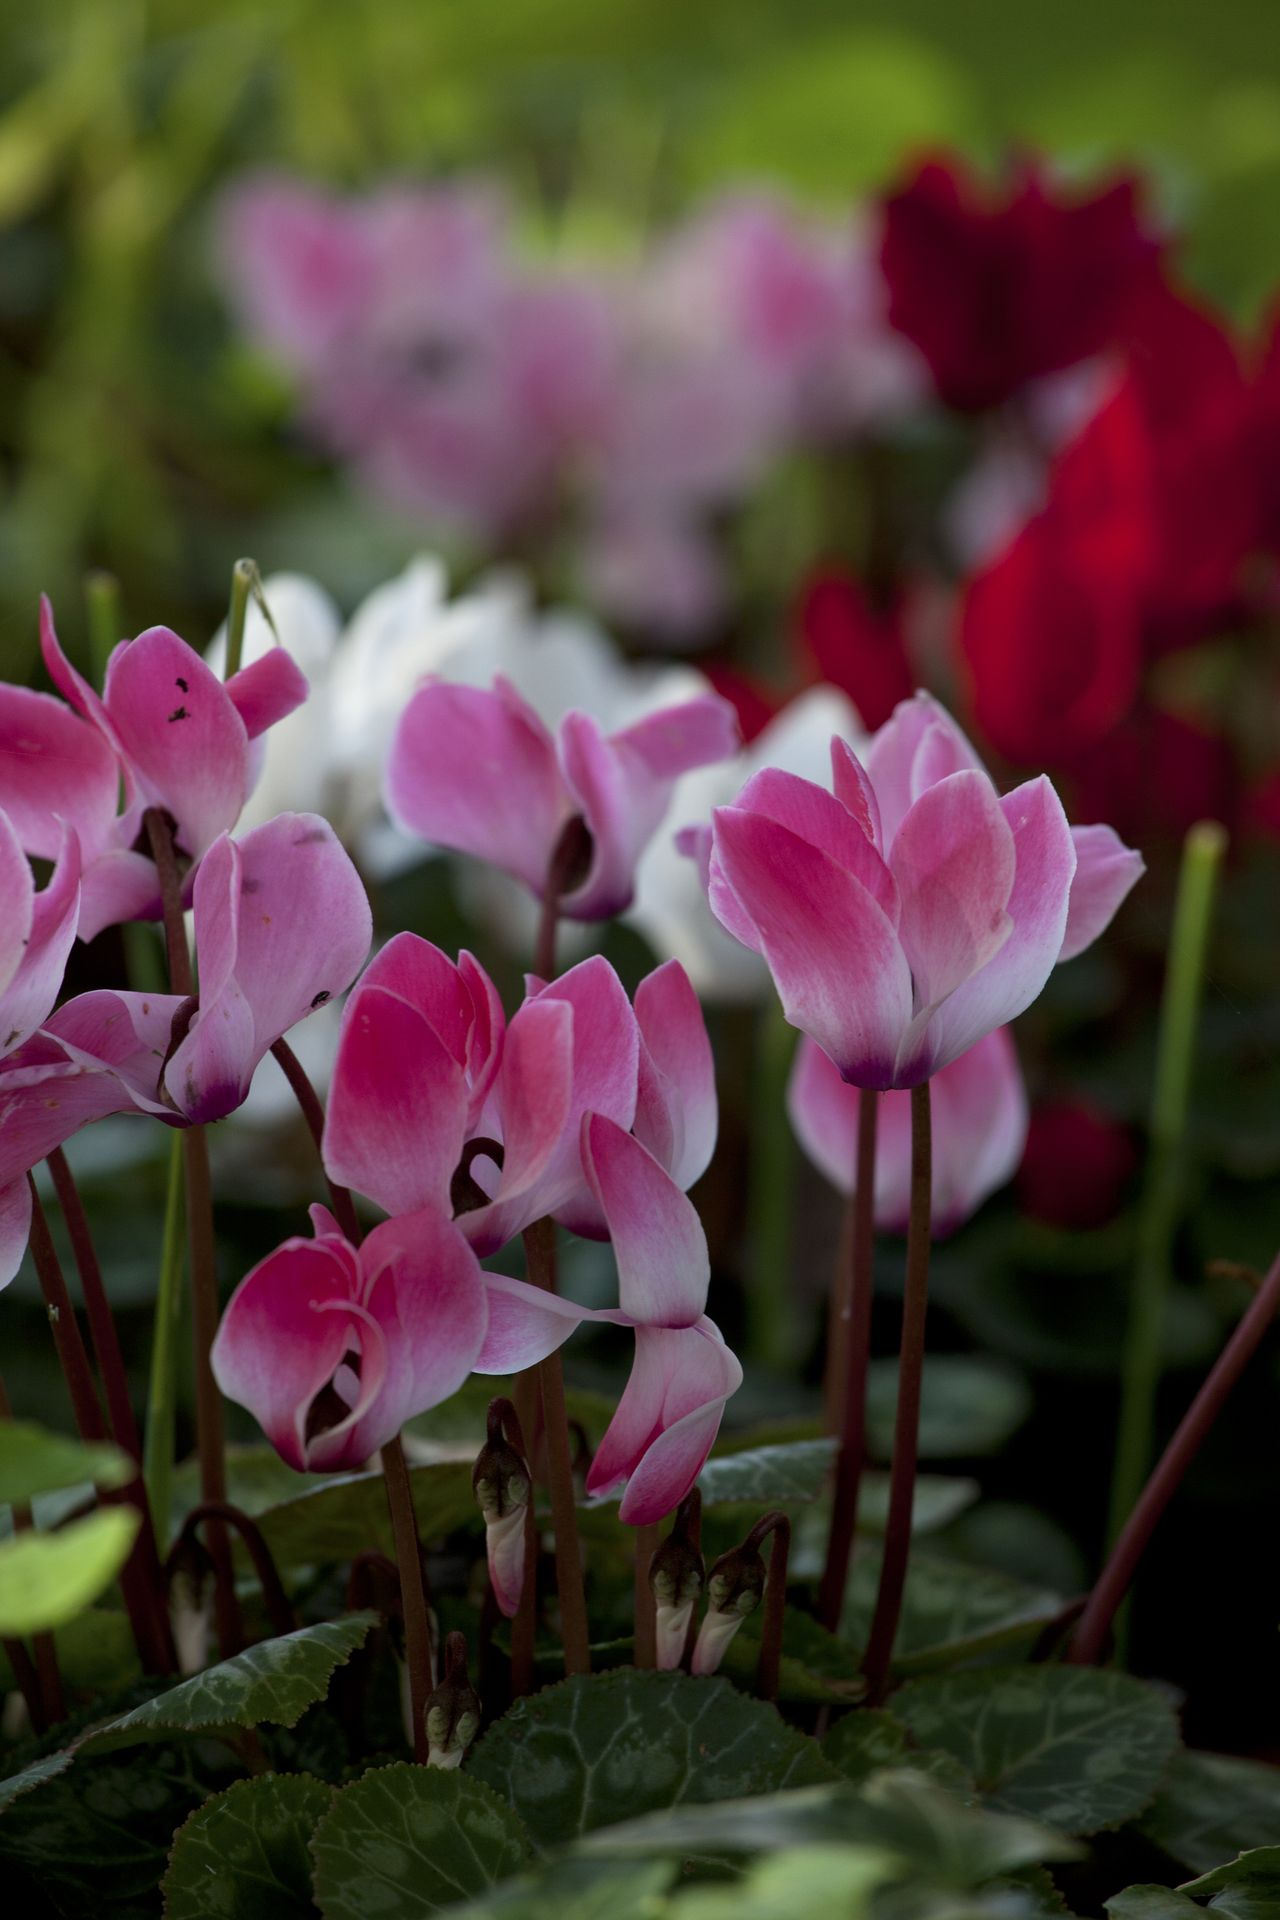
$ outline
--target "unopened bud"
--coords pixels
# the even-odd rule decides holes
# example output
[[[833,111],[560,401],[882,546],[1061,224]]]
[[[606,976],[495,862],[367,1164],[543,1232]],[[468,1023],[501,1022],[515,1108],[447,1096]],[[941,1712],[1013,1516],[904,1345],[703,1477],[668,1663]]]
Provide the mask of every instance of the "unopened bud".
[[[702,1555],[679,1530],[675,1530],[658,1548],[650,1562],[649,1579],[655,1605],[656,1663],[659,1670],[674,1670],[681,1662],[690,1619],[704,1588],[705,1573]]]
[[[501,1613],[513,1619],[519,1608],[524,1582],[526,1512],[532,1487],[527,1463],[503,1435],[503,1419],[514,1417],[509,1403],[499,1398],[491,1404],[488,1437],[477,1458],[473,1475],[473,1488],[486,1524],[486,1547],[491,1585]]]
[[[695,1675],[708,1675],[717,1670],[727,1648],[745,1619],[759,1605],[765,1587],[765,1570],[763,1560],[754,1546],[745,1544],[720,1557],[713,1565],[707,1582],[708,1606],[693,1653],[692,1670]]]
[[[461,1633],[451,1633],[446,1644],[444,1677],[428,1698],[426,1705],[426,1724],[429,1765],[444,1768],[456,1768],[479,1729],[482,1704],[468,1677],[466,1639]]]
[[[168,1608],[179,1672],[185,1676],[196,1674],[208,1666],[210,1650],[213,1590],[213,1562],[207,1550],[193,1533],[181,1536],[169,1556],[165,1569],[168,1585]]]

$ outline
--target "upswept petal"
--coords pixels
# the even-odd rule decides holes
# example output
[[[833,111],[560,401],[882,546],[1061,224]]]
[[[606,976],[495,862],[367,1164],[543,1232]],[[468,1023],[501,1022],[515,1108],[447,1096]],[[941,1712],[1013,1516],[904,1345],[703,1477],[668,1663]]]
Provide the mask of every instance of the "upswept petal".
[[[583,1309],[574,1302],[512,1277],[483,1271],[482,1278],[488,1299],[488,1322],[484,1343],[473,1366],[476,1373],[504,1375],[522,1371],[555,1352],[585,1321],[621,1321],[621,1315]]]
[[[917,784],[916,761],[923,742],[933,727],[952,743],[948,773],[962,767],[986,771],[971,744],[941,704],[922,690],[898,706],[869,742],[863,761],[876,793],[881,817],[882,845],[887,856],[905,815],[924,787]],[[919,776],[923,782],[927,768],[940,763],[941,741],[934,737]]]
[[[994,1028],[1009,1023],[1038,996],[1061,952],[1076,861],[1075,846],[1059,799],[1047,777],[1041,775],[1010,792],[1000,803],[1014,837],[1018,865],[1007,908],[1014,930],[997,954],[949,997],[930,1022],[923,1045],[918,1078],[947,1065]]]
[[[559,732],[559,750],[566,789],[590,831],[590,863],[583,882],[563,895],[563,910],[579,920],[606,919],[624,910],[633,898],[636,861],[668,809],[672,784],[655,775],[645,761],[604,736],[599,724],[589,715],[572,711],[563,719]]]
[[[1103,824],[1071,828],[1076,855],[1076,867],[1069,898],[1066,929],[1059,960],[1073,959],[1103,933],[1146,868],[1141,853],[1126,847],[1112,828]]]
[[[29,862],[16,833],[5,813],[0,810],[0,898],[4,903],[4,912],[0,919],[0,995],[6,995],[25,958],[31,939],[34,915],[35,885]],[[0,1051],[10,1051],[7,1047],[0,1046]]]
[[[501,1065],[506,1022],[501,996],[489,976],[470,952],[465,950],[459,953],[458,970],[471,1002],[472,1016],[465,1063],[472,1083],[470,1125],[477,1119]]]
[[[884,845],[878,800],[869,775],[851,745],[839,735],[834,735],[830,743],[832,789],[835,796],[854,818],[871,844],[882,854]]]
[[[459,1065],[467,1064],[470,1031],[476,1015],[471,996],[458,968],[439,947],[410,931],[394,935],[373,957],[361,976],[360,987],[379,986],[411,1004],[425,1019]]]
[[[573,1009],[573,1053],[572,1098],[562,1138],[544,1174],[539,1198],[545,1198],[545,1211],[553,1212],[571,1231],[598,1232],[595,1207],[586,1185],[581,1161],[579,1132],[584,1112],[601,1112],[628,1131],[635,1121],[640,1037],[632,1007],[614,969],[603,957],[596,954],[531,996],[535,1002],[565,1002]],[[580,1212],[582,1201],[590,1203]]]
[[[86,865],[82,875],[79,935],[87,943],[106,927],[134,920],[159,918],[163,908],[155,865],[147,855],[121,846],[103,852]]]
[[[587,1491],[594,1495],[607,1493],[627,1479],[619,1517],[635,1527],[659,1521],[683,1499],[697,1478],[713,1444],[727,1398],[741,1382],[742,1370],[711,1321],[705,1319],[683,1329],[640,1327],[636,1329],[636,1350],[631,1376],[588,1474]]]
[[[451,1209],[450,1186],[465,1140],[467,1097],[461,1066],[417,1008],[382,987],[359,985],[345,1008],[327,1110],[323,1141],[324,1166],[329,1177],[364,1194],[395,1215],[433,1206],[447,1216]]]
[[[0,1289],[8,1285],[20,1268],[29,1237],[31,1213],[30,1191],[25,1175],[0,1188]],[[4,1097],[0,1091],[0,1103]]]
[[[740,731],[733,705],[719,694],[709,692],[657,710],[615,734],[612,742],[640,759],[654,776],[671,782],[686,772],[727,759],[740,750]]]
[[[121,752],[138,778],[140,794],[146,804],[165,808],[177,823],[178,843],[192,859],[199,859],[220,833],[234,827],[250,786],[249,744],[244,725],[221,682],[195,651],[174,632],[157,626],[114,651],[106,673],[104,704]]]
[[[11,905],[10,929],[25,930],[25,938],[19,943],[18,960],[0,994],[0,1056],[11,1052],[30,1037],[50,1013],[61,987],[67,959],[76,936],[80,901],[78,840],[72,830],[66,829],[58,862],[46,887],[32,896],[30,867],[4,817],[0,813],[0,849],[7,849],[10,871],[0,874],[0,897]],[[4,979],[4,967],[0,963],[0,980]],[[23,876],[28,890],[24,898]]]
[[[990,961],[1009,938],[1013,924],[1005,908],[1014,884],[1016,861],[1014,839],[995,790],[985,773],[968,770],[952,773],[924,791],[904,816],[889,855],[902,903],[899,936],[914,978],[916,1008],[933,1007]]]
[[[503,1161],[489,1205],[459,1216],[460,1229],[482,1258],[493,1252],[535,1220],[554,1210],[560,1188],[549,1171],[564,1156],[562,1150],[574,1108],[574,1009],[566,1002],[549,999],[526,1002],[512,1021],[506,1037],[495,1101],[501,1120]],[[483,1161],[472,1170],[477,1179],[483,1172]]]
[[[618,1273],[620,1309],[634,1323],[678,1328],[692,1326],[704,1312],[711,1273],[705,1235],[693,1204],[636,1137],[600,1114],[587,1114],[582,1121],[582,1159],[588,1181],[607,1223]]]
[[[815,1038],[846,1075],[858,1085],[885,1086],[892,1083],[898,1046],[912,1015],[912,985],[908,966],[893,926],[863,885],[828,857],[773,820],[732,808],[721,808],[715,814],[716,856],[738,900],[751,915],[789,1022]]]
[[[249,741],[254,740],[305,702],[309,691],[307,679],[285,647],[276,645],[239,670],[225,684],[225,693],[242,722]]]
[[[733,804],[735,809],[749,811],[779,823],[859,881],[893,925],[897,924],[899,912],[898,890],[893,873],[881,857],[867,831],[866,819],[853,813],[837,796],[811,780],[769,767],[751,778]]]
[[[51,603],[47,595],[42,595],[40,602],[40,635],[42,658],[51,679],[75,712],[95,726],[111,746],[119,748],[110,716],[97,692],[74,666],[63,650],[57,636]]]
[[[677,960],[669,960],[643,978],[634,995],[635,1014],[641,1037],[640,1086],[635,1125],[636,1134],[666,1167],[676,1182],[686,1192],[709,1165],[715,1145],[718,1120],[714,1059],[700,1003],[685,970]],[[658,1107],[666,1115],[666,1126],[661,1130],[670,1140],[669,1155],[659,1153],[655,1140]],[[646,1057],[655,1073],[646,1072]],[[646,1106],[653,1116],[646,1121]]]
[[[294,1237],[266,1257],[241,1281],[224,1313],[209,1357],[220,1391],[252,1412],[280,1456],[299,1472],[319,1463],[315,1456],[332,1450],[307,1441],[307,1422],[313,1401],[328,1385],[350,1351],[360,1350],[362,1396],[376,1391],[372,1353],[365,1350],[358,1318],[352,1312],[351,1278],[343,1261],[325,1244]]]
[[[103,1066],[119,1078],[133,1104],[143,1111],[171,1120],[174,1115],[160,1088],[161,1071],[171,1038],[175,1016],[185,1003],[178,995],[102,989],[77,996],[61,1005],[44,1024],[36,1041],[54,1041],[65,1057],[93,1070]]]
[[[86,862],[108,843],[116,820],[121,772],[115,752],[103,734],[51,695],[16,686],[0,685],[0,806],[7,814],[26,852],[50,860],[58,855],[63,822],[76,830]]]
[[[539,717],[501,677],[490,690],[430,681],[416,690],[400,719],[387,762],[384,796],[395,824],[429,843],[486,860],[519,878],[539,897],[545,889],[552,854],[569,810],[552,739]]]

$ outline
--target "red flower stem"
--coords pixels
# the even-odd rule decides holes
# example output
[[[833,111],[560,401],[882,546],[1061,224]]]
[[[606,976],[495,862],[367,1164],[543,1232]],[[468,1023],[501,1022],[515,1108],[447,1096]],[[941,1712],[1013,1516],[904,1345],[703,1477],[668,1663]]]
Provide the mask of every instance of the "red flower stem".
[[[87,1353],[33,1176],[27,1175],[32,1207],[30,1246],[59,1359],[67,1384],[79,1438],[91,1444],[105,1442],[109,1437]],[[149,1580],[147,1567],[136,1542],[120,1573],[120,1584],[139,1657],[146,1672],[164,1672],[172,1669],[172,1645],[162,1621],[162,1604],[158,1584]],[[135,1504],[146,1496],[137,1480],[125,1489],[101,1489],[97,1496],[102,1504]]]
[[[53,1633],[45,1632],[31,1636],[35,1662],[33,1694],[29,1697],[20,1662],[15,1656],[15,1651],[26,1659],[25,1648],[20,1641],[4,1641],[4,1647],[26,1700],[36,1732],[66,1718],[66,1707]],[[16,1502],[12,1508],[12,1524],[14,1533],[29,1531],[33,1524],[29,1506]],[[0,1422],[10,1421],[13,1416],[3,1376],[0,1376]]]
[[[432,1660],[431,1637],[421,1559],[421,1548],[413,1500],[412,1487],[401,1438],[397,1437],[382,1448],[381,1457],[400,1580],[413,1726],[414,1759],[425,1766],[428,1758],[426,1711],[432,1688]]]
[[[210,1366],[210,1353],[219,1322],[211,1181],[205,1128],[188,1125],[182,1134],[192,1313],[193,1363],[196,1398],[196,1425],[202,1502],[216,1504],[226,1501],[225,1438],[221,1397]],[[170,988],[188,999],[194,993],[194,978],[183,919],[182,888],[170,818],[157,808],[148,808],[143,819],[160,883]],[[221,1657],[226,1659],[243,1645],[243,1629],[235,1590],[229,1538],[224,1526],[215,1522],[207,1528],[207,1545],[214,1568],[216,1625]]]
[[[186,1517],[172,1556],[179,1559],[202,1525],[206,1527],[212,1522],[221,1522],[233,1528],[239,1535],[254,1566],[273,1633],[277,1636],[286,1635],[296,1630],[297,1619],[264,1536],[254,1520],[239,1507],[226,1502],[217,1504],[202,1504],[191,1510]]]
[[[570,1675],[590,1673],[590,1644],[572,1472],[572,1462],[561,1360],[558,1350],[547,1356],[536,1368],[543,1413],[555,1547],[557,1581],[566,1672]],[[547,1217],[528,1227],[523,1235],[530,1282],[550,1292],[555,1292],[555,1226]]]
[[[838,1376],[839,1442],[827,1553],[819,1596],[818,1619],[830,1632],[837,1632],[843,1608],[865,1456],[866,1403],[873,1295],[874,1195],[878,1093],[864,1089],[859,1095],[856,1168],[851,1221],[834,1344],[843,1362]]]
[[[544,981],[554,979],[558,922],[558,895],[549,884],[541,904],[534,956],[534,973]]]
[[[657,1523],[634,1528],[634,1664],[637,1668],[650,1669],[656,1667],[657,1656],[656,1639],[656,1603],[650,1582],[650,1564],[662,1537]]]
[[[283,1071],[311,1134],[323,1166],[323,1134],[325,1118],[323,1106],[298,1058],[286,1041],[282,1037],[273,1044],[271,1051]],[[344,1234],[353,1245],[358,1245],[362,1236],[350,1190],[329,1179],[326,1171],[326,1180],[334,1214]]]
[[[791,1528],[790,1520],[782,1513],[773,1513],[755,1527],[752,1536],[758,1546],[767,1533],[772,1533],[773,1541],[765,1590],[757,1671],[757,1690],[763,1699],[775,1702],[778,1693],[782,1652]]]
[[[1214,1423],[1280,1308],[1280,1260],[1278,1256],[1172,1437],[1125,1524],[1088,1601],[1066,1656],[1071,1664],[1090,1665],[1099,1658],[1111,1626],[1154,1531]]]
[[[867,1704],[876,1705],[886,1690],[900,1615],[910,1551],[930,1261],[932,1165],[930,1088],[928,1080],[911,1092],[911,1187],[901,1345],[888,1512],[877,1598],[863,1669],[867,1684]]]

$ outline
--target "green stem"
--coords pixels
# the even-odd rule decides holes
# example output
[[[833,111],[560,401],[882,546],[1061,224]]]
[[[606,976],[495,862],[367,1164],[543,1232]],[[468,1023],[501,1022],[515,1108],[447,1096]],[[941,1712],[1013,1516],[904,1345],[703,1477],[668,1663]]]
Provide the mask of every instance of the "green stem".
[[[1208,941],[1217,876],[1226,845],[1225,831],[1215,822],[1202,822],[1191,829],[1185,841],[1176,899],[1160,1018],[1150,1125],[1150,1145],[1140,1212],[1129,1316],[1122,1361],[1120,1418],[1112,1485],[1108,1537],[1113,1543],[1135,1503],[1152,1462],[1155,1409],[1173,1242],[1184,1199],[1183,1158],[1189,1092]]]
[[[786,1117],[786,1091],[796,1035],[772,999],[757,1024],[751,1107],[754,1118],[751,1134],[747,1229],[750,1254],[747,1312],[748,1350],[761,1365],[782,1372],[794,1361],[796,1320],[788,1295],[793,1159],[793,1141]]]
[[[160,1554],[168,1552],[175,1448],[177,1387],[183,1298],[184,1258],[184,1192],[182,1140],[175,1130],[170,1137],[167,1189],[158,1291],[156,1300],[144,1444],[144,1473]]]
[[[241,669],[244,635],[249,601],[258,579],[257,568],[254,560],[242,558],[235,562],[232,572],[230,599],[226,628],[226,648],[224,680],[228,680]]]
[[[95,569],[86,575],[84,587],[88,626],[89,652],[94,678],[99,687],[103,685],[108,660],[115,647],[124,636],[119,582],[110,572]]]

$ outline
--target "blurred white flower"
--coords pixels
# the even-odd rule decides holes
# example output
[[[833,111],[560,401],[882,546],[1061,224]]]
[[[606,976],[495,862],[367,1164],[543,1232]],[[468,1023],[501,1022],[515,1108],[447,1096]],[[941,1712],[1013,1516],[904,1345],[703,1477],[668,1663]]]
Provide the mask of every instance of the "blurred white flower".
[[[676,848],[675,836],[682,828],[708,825],[715,807],[731,803],[749,777],[771,765],[827,786],[831,779],[830,741],[838,733],[860,752],[866,735],[853,704],[837,689],[823,684],[794,697],[738,757],[691,773],[679,782],[666,824],[639,862],[635,903],[625,917],[640,930],[662,959],[673,957],[682,962],[698,994],[707,1001],[740,1002],[767,998],[773,989],[764,962],[725,933],[708,907],[696,862]]]

